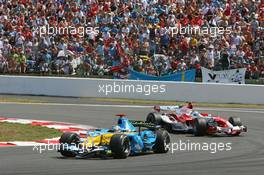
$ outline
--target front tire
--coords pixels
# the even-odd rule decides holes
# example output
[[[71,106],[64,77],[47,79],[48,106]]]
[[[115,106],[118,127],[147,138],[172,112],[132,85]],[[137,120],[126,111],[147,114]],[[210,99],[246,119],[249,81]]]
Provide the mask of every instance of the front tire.
[[[236,117],[230,117],[228,121],[234,126],[242,126],[242,122],[241,122],[240,118]]]
[[[128,136],[120,134],[116,134],[111,137],[110,144],[110,148],[112,152],[114,158],[117,159],[123,159],[127,158],[130,154],[131,150],[130,144],[130,140],[129,140]]]
[[[163,126],[163,128],[169,132],[169,133],[173,133],[172,125],[169,123],[164,123]]]
[[[60,152],[62,156],[67,157],[76,157],[77,154],[75,152],[67,150],[66,148],[67,148],[69,144],[76,144],[74,145],[78,146],[80,142],[80,138],[78,134],[74,133],[72,133],[66,132],[65,134],[64,132],[59,140],[60,146]]]
[[[162,120],[160,116],[160,114],[156,113],[149,113],[146,119],[147,124],[148,123],[152,123],[156,125],[161,125],[162,124]]]
[[[161,129],[160,129],[156,131],[156,140],[153,150],[156,153],[167,153],[169,150],[170,139],[170,135],[169,135],[168,131]]]
[[[205,119],[201,118],[196,118],[195,120],[194,118],[194,122],[193,131],[195,136],[202,136],[206,135],[207,131],[207,123]]]

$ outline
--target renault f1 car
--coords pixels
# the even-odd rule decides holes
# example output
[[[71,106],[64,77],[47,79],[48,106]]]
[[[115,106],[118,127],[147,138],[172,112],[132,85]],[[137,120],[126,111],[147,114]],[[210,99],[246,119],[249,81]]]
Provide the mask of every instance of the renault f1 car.
[[[242,125],[240,118],[236,117],[231,117],[227,120],[218,116],[214,116],[210,114],[200,113],[197,111],[193,110],[193,106],[189,103],[188,105],[184,106],[155,106],[153,112],[149,113],[146,119],[146,123],[151,123],[162,126],[165,129],[170,132],[177,132],[192,133],[196,136],[212,135],[217,134],[224,134],[230,136],[238,136],[242,132],[247,132],[247,127]]]
[[[65,133],[61,136],[60,141],[60,147],[59,151],[63,156],[68,157],[79,157],[83,158],[92,157],[111,157],[119,159],[124,159],[131,155],[135,155],[141,153],[153,152],[156,153],[166,153],[169,149],[168,145],[170,144],[170,137],[167,131],[152,124],[141,121],[131,121],[125,118],[123,114],[119,114],[118,124],[111,129],[96,129],[87,131],[87,135],[85,139],[80,138],[78,134],[74,133]]]

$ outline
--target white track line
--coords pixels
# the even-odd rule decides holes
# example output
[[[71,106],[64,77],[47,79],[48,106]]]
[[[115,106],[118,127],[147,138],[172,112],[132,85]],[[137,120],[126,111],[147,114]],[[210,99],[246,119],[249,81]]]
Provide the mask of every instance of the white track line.
[[[31,105],[50,106],[68,106],[87,107],[102,107],[121,108],[148,108],[150,109],[154,106],[148,106],[130,105],[117,105],[99,104],[76,104],[58,103],[28,103],[10,102],[0,102],[0,104],[9,105]],[[241,108],[206,108],[200,107],[202,108],[195,108],[198,110],[218,111],[226,112],[230,112],[247,113],[255,113],[264,114],[264,110],[263,109],[259,109]]]

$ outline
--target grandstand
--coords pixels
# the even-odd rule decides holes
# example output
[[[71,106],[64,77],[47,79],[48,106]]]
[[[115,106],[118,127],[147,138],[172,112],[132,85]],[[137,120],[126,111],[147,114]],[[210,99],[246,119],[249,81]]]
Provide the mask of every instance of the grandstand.
[[[225,70],[235,68],[247,68],[246,77],[252,83],[262,82],[264,75],[264,59],[263,55],[264,45],[264,33],[263,29],[264,13],[264,0],[146,0],[52,0],[42,1],[30,0],[0,0],[0,74],[6,74],[55,75],[89,77],[102,77],[106,76],[126,79],[130,69],[146,74],[157,76],[167,75],[192,69],[196,69],[197,77],[201,77],[200,71],[201,67],[217,70]],[[203,30],[205,32],[189,32],[187,28]],[[154,55],[164,55],[158,58]]]

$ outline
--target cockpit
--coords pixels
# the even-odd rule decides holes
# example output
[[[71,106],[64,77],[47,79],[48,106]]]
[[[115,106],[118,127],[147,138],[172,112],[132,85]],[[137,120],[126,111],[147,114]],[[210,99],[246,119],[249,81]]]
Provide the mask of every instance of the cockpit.
[[[190,116],[193,118],[204,117],[197,111],[191,111]]]

